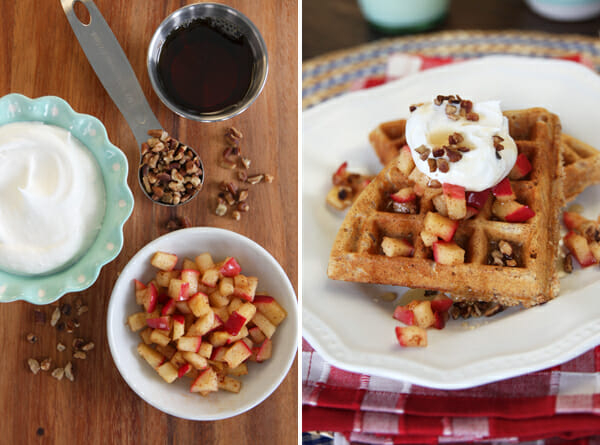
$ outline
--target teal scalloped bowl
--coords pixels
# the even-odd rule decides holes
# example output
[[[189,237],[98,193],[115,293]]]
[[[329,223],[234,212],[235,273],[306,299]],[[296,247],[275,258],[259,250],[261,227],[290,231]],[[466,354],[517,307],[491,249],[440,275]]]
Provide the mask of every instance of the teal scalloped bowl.
[[[84,290],[95,282],[103,266],[113,260],[121,251],[123,244],[123,227],[132,212],[134,203],[132,194],[127,184],[128,164],[125,154],[109,141],[105,127],[97,118],[75,112],[67,102],[57,97],[49,96],[32,99],[19,94],[10,94],[0,98],[0,125],[16,122],[35,121],[64,128],[69,131],[87,147],[94,156],[100,168],[105,187],[106,207],[102,225],[93,243],[79,259],[53,274],[25,276],[13,274],[0,270],[0,302],[8,302],[22,300],[35,304],[47,304],[57,300],[66,293]]]

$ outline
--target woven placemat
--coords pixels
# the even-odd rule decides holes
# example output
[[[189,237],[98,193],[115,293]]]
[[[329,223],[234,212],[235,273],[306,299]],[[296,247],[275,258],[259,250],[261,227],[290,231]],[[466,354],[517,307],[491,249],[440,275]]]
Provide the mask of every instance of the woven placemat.
[[[577,35],[562,35],[538,32],[510,31],[498,32],[476,31],[448,31],[428,34],[380,40],[356,47],[327,54],[303,63],[302,72],[302,94],[303,108],[307,109],[323,101],[348,91],[352,84],[362,78],[385,74],[387,60],[392,53],[406,53],[419,54],[431,57],[474,58],[489,55],[507,54],[549,58],[579,54],[589,60],[596,70],[600,72],[600,38]]]

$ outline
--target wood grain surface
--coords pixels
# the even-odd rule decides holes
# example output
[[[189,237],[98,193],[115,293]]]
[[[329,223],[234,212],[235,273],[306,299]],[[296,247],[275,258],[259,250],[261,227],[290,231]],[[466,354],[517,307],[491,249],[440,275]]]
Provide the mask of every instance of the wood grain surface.
[[[96,4],[121,44],[158,119],[172,135],[192,146],[201,154],[206,170],[206,187],[194,201],[174,210],[155,205],[144,196],[136,179],[138,148],[129,127],[93,72],[66,19],[59,0],[0,0],[0,95],[19,93],[32,97],[55,95],[64,99],[78,112],[96,116],[106,126],[110,140],[126,154],[130,164],[129,183],[135,198],[135,208],[125,227],[125,245],[118,258],[103,268],[97,282],[84,292],[66,295],[61,301],[70,302],[80,296],[88,305],[90,311],[80,316],[81,326],[72,334],[33,322],[34,305],[21,302],[0,305],[0,339],[5,359],[0,367],[0,444],[192,444],[291,444],[297,442],[298,398],[297,359],[282,385],[266,401],[247,413],[227,420],[211,422],[192,422],[166,415],[142,401],[126,384],[112,361],[106,337],[106,312],[112,288],[121,269],[142,246],[166,232],[166,223],[174,216],[187,216],[193,225],[222,227],[246,235],[266,248],[280,263],[297,290],[298,225],[297,116],[298,67],[297,2],[274,0],[221,0],[241,11],[255,23],[265,39],[269,54],[269,76],[263,93],[247,111],[230,121],[207,124],[182,119],[166,108],[152,91],[145,64],[147,46],[155,29],[168,14],[191,1],[97,0]],[[224,131],[232,125],[244,132],[243,151],[252,161],[251,172],[274,174],[275,183],[250,186],[249,211],[240,221],[214,215],[217,185],[221,180],[233,178],[233,173],[216,166],[224,147]],[[53,357],[59,366],[67,362],[55,348],[58,340],[70,345],[74,335],[94,341],[96,347],[85,360],[75,360],[76,382],[54,380],[48,373],[30,374],[26,364],[28,357]],[[24,337],[31,331],[40,338],[36,344],[29,344]],[[42,307],[49,317],[52,307]]]

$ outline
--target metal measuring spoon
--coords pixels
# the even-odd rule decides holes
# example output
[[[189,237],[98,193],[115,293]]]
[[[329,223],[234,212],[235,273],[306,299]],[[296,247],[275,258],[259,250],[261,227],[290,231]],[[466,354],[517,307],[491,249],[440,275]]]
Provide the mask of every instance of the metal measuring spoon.
[[[138,181],[145,195],[155,203],[168,206],[176,206],[192,200],[201,188],[204,181],[204,167],[198,154],[190,147],[183,145],[176,145],[163,129],[153,113],[144,95],[133,70],[119,43],[93,1],[89,0],[61,0],[63,9],[76,36],[91,65],[105,89],[125,118],[133,133],[140,149],[140,167],[138,171]],[[199,178],[193,181],[196,185],[186,190],[193,191],[192,195],[187,194],[185,200],[177,202],[171,202],[156,193],[150,193],[146,190],[144,176],[151,172],[144,167],[143,160],[156,153],[163,160],[170,148],[176,151],[183,150],[190,154],[189,160],[197,166],[197,171],[190,163],[187,171],[195,171],[187,176]],[[153,179],[164,185],[165,191],[170,194],[169,182],[182,183],[185,189],[186,171],[185,162],[181,172],[174,169],[181,159],[171,159],[170,155],[165,162],[160,163],[166,171],[153,175]],[[76,15],[73,8],[78,1],[86,7],[91,21],[87,24],[82,23]],[[160,143],[165,144],[165,150],[143,145],[150,141],[150,145]],[[165,175],[171,176],[172,181],[165,183],[168,179]],[[151,154],[144,158],[145,151]],[[173,189],[182,187],[175,185]],[[157,179],[158,174],[163,175]],[[162,141],[159,135],[163,135]]]

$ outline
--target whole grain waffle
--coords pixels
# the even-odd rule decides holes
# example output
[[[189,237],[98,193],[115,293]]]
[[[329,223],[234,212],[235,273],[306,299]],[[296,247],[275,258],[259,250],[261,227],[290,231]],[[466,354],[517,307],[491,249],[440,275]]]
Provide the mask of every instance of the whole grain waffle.
[[[564,194],[567,202],[572,200],[588,186],[600,183],[600,152],[593,147],[569,135],[562,133],[561,138],[565,173],[564,188]],[[369,134],[369,139],[382,164],[385,165],[393,159],[397,157],[402,146],[406,144],[405,132],[406,120],[402,119],[386,122],[381,124]],[[505,115],[510,118],[512,111],[506,111]]]
[[[434,262],[431,248],[425,246],[420,236],[425,216],[429,211],[435,211],[432,200],[442,189],[427,188],[418,201],[417,214],[394,213],[390,205],[390,194],[413,183],[397,169],[396,162],[389,162],[357,199],[349,211],[338,233],[329,259],[328,274],[330,278],[338,280],[396,285],[445,291],[462,300],[494,301],[504,305],[518,305],[531,306],[550,300],[558,294],[559,284],[555,260],[559,237],[559,212],[564,203],[562,186],[563,169],[560,146],[560,122],[557,116],[541,108],[513,111],[509,117],[510,134],[515,139],[519,152],[527,154],[533,168],[526,179],[511,182],[518,202],[528,205],[536,215],[524,223],[510,223],[497,220],[491,214],[492,195],[474,218],[461,221],[453,240],[466,251],[464,264],[442,265]],[[403,238],[412,241],[414,252],[412,257],[388,257],[383,254],[381,244],[383,237]],[[491,265],[491,253],[502,239],[513,246],[517,267]]]

